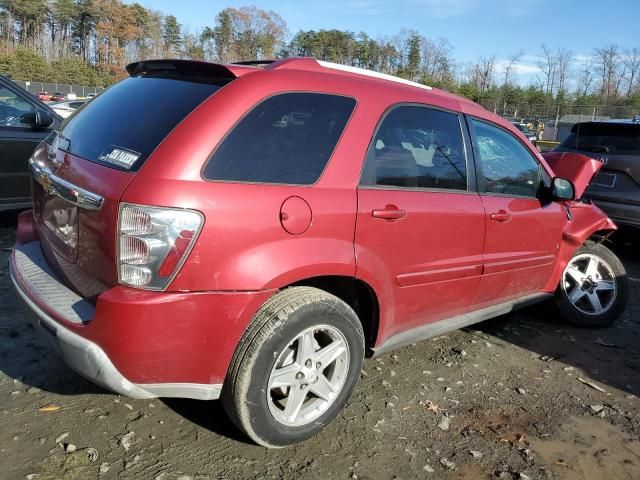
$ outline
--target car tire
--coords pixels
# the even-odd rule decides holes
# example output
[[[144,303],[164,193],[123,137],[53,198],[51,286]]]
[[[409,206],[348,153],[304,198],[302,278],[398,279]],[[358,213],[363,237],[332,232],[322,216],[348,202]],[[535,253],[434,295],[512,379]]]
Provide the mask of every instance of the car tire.
[[[618,318],[625,309],[628,299],[628,279],[623,265],[614,253],[602,244],[591,241],[587,241],[583,246],[576,251],[564,270],[555,295],[556,304],[560,311],[568,322],[576,326],[598,328],[609,326]]]
[[[291,287],[280,292],[267,301],[256,314],[237,346],[223,388],[222,399],[225,410],[235,425],[257,444],[272,448],[284,447],[304,440],[315,435],[328,425],[341,411],[351,396],[361,372],[365,349],[362,325],[352,308],[338,298],[320,289],[308,287]]]

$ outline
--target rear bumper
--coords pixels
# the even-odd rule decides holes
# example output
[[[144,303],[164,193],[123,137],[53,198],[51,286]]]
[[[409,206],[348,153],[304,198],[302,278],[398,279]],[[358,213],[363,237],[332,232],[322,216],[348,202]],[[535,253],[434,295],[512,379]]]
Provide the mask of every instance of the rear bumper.
[[[96,384],[132,398],[175,397],[202,399],[214,399],[219,397],[228,366],[238,341],[254,313],[273,292],[229,293],[169,293],[141,291],[118,286],[100,295],[94,306],[67,288],[44,261],[38,240],[17,245],[10,259],[10,272],[13,283],[26,308],[31,323],[52,341],[70,367]]]
[[[31,300],[27,292],[21,285],[17,278],[12,261],[10,269],[11,278],[16,289],[26,308],[27,318],[42,335],[51,339],[54,345],[69,366],[84,377],[105,388],[132,398],[151,398],[157,396],[144,388],[129,381],[120,373],[103,350],[96,344],[76,334],[59,324],[50,316]],[[211,392],[213,398],[219,397],[219,388],[217,392]]]
[[[640,206],[621,203],[597,199],[592,199],[593,203],[606,213],[608,216],[618,224],[625,225],[640,226]]]

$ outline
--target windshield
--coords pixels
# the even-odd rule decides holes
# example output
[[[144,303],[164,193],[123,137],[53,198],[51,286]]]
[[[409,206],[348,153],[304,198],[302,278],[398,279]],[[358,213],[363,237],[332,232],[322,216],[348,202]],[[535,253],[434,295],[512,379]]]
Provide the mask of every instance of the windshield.
[[[640,125],[617,123],[597,123],[584,123],[574,125],[570,133],[561,144],[564,149],[575,150],[598,153],[607,153],[623,155],[640,155]]]

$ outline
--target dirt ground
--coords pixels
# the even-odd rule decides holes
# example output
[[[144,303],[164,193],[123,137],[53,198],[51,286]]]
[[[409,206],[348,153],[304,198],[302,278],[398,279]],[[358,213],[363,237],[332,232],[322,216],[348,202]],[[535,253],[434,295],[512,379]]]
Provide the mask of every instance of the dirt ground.
[[[615,246],[627,269],[631,287],[630,306],[614,327],[602,330],[583,330],[566,326],[550,306],[540,305],[366,361],[361,380],[348,407],[323,433],[301,445],[279,450],[267,450],[248,443],[227,420],[219,402],[184,400],[132,400],[104,391],[71,372],[45,342],[25,323],[7,271],[8,250],[13,243],[13,220],[4,218],[0,227],[0,459],[0,479],[46,479],[133,478],[167,480],[208,479],[470,479],[483,478],[534,479],[640,479],[640,260],[637,247],[619,244]]]

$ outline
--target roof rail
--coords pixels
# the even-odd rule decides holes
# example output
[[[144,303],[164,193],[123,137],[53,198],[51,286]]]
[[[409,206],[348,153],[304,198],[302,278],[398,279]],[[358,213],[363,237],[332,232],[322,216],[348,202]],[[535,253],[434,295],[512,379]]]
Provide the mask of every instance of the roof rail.
[[[318,64],[323,67],[347,72],[355,74],[384,80],[403,84],[432,91],[432,87],[395,76],[361,68],[324,61],[316,60]]]
[[[243,61],[233,62],[232,65],[238,65],[247,66],[268,65],[273,63],[277,61],[275,60],[249,60],[247,61]]]
[[[312,57],[291,57],[280,60],[268,65],[266,69],[286,69],[284,68],[318,71],[325,69],[331,69],[354,75],[367,77],[406,85],[427,90],[432,90],[432,87],[412,81],[391,75],[361,68],[316,59]]]

